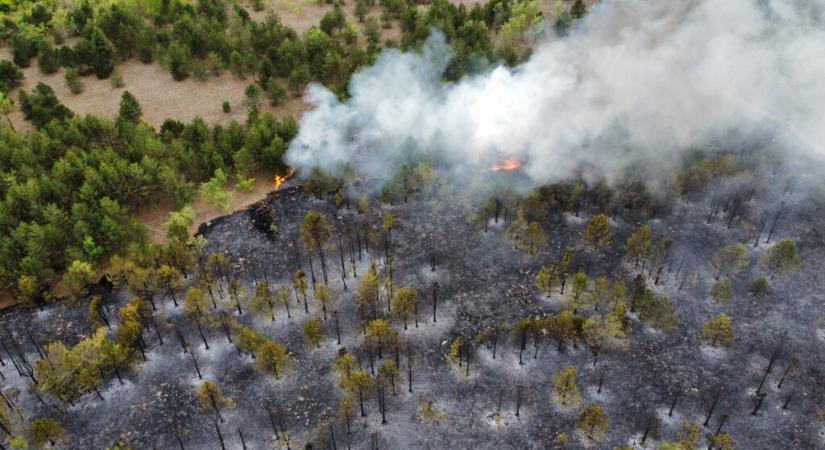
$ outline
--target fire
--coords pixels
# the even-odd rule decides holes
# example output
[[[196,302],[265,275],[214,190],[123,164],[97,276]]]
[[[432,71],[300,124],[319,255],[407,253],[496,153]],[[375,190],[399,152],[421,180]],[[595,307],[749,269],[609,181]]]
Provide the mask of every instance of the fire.
[[[522,166],[521,162],[516,159],[512,157],[506,159],[501,163],[495,164],[491,166],[490,170],[494,172],[505,171],[510,171],[518,169]]]
[[[290,169],[287,174],[282,176],[276,174],[275,177],[274,182],[274,186],[276,191],[280,189],[281,185],[291,178],[295,174],[295,170],[294,169]]]

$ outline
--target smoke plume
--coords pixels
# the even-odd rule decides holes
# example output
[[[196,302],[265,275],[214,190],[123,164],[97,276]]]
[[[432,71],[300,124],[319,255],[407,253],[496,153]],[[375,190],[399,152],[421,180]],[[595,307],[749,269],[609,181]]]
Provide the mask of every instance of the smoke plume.
[[[484,174],[483,167],[512,155],[524,162],[524,171],[533,183],[553,182],[576,174],[613,180],[630,164],[662,169],[677,165],[685,149],[714,142],[731,133],[741,136],[770,134],[775,145],[821,157],[825,133],[825,37],[822,5],[814,1],[774,0],[696,0],[688,1],[606,0],[598,4],[562,38],[547,30],[529,60],[515,69],[501,66],[450,84],[441,80],[451,53],[442,36],[435,32],[418,54],[386,50],[372,66],[353,76],[350,87],[351,98],[342,103],[324,86],[310,85],[306,98],[315,108],[302,117],[300,133],[288,149],[287,162],[301,172],[315,165],[333,173],[348,164],[367,177],[387,177],[395,166],[417,153],[429,154],[458,178]]]

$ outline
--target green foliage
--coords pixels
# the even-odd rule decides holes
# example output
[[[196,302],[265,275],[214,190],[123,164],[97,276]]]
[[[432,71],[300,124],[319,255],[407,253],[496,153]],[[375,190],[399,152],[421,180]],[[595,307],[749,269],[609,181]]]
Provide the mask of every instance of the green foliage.
[[[404,328],[407,329],[408,322],[415,312],[416,307],[419,295],[418,289],[410,287],[405,287],[395,291],[392,303],[392,311],[404,324]]]
[[[645,259],[649,256],[653,246],[652,230],[650,225],[643,225],[626,240],[627,256],[632,259],[633,259],[636,265],[641,260]]]
[[[727,277],[721,277],[711,288],[710,293],[711,297],[717,302],[721,303],[726,304],[731,302],[734,294],[731,282]]]
[[[0,113],[6,117],[9,127],[12,127],[10,120],[7,116],[14,110],[13,100],[9,98],[6,94],[0,91]],[[3,127],[7,124],[2,124]]]
[[[558,373],[552,378],[553,396],[556,401],[563,406],[571,405],[576,406],[581,403],[581,396],[577,382],[577,372],[575,367],[571,366],[567,366]]]
[[[63,278],[63,290],[69,298],[76,300],[86,293],[87,287],[91,283],[94,272],[91,265],[85,261],[74,260],[68,268]]]
[[[286,100],[287,96],[287,92],[285,88],[280,85],[273,77],[267,81],[266,88],[266,95],[269,99],[270,105],[275,106],[282,104]]]
[[[124,91],[122,95],[119,107],[118,120],[137,124],[140,120],[142,113],[141,108],[136,98],[128,91]]]
[[[51,87],[43,83],[38,83],[32,92],[20,91],[20,107],[26,119],[31,121],[36,126],[41,128],[53,120],[64,120],[74,116],[73,112],[60,103]]]
[[[196,216],[195,210],[190,206],[186,206],[180,210],[172,212],[168,221],[163,224],[166,229],[167,238],[171,241],[174,240],[178,240],[185,243],[189,238],[189,228],[193,223]]]
[[[227,101],[223,101],[222,106],[222,111],[225,113],[230,113],[232,108],[231,107],[230,103]]]
[[[201,196],[207,201],[216,205],[223,210],[228,209],[229,205],[234,197],[232,193],[225,188],[228,180],[226,173],[222,169],[218,168],[214,173],[213,177],[201,185],[200,190]]]
[[[122,75],[119,70],[115,69],[111,74],[109,78],[110,79],[110,83],[112,87],[118,89],[124,87],[125,85]]]
[[[32,58],[36,57],[38,52],[45,42],[45,38],[37,28],[29,25],[24,25],[13,34],[11,38],[11,48],[14,64],[20,67],[29,67]]]
[[[543,265],[536,277],[535,283],[537,288],[545,295],[549,295],[558,281],[558,269],[556,265],[553,264]]]
[[[99,28],[95,28],[92,32],[90,38],[90,66],[92,71],[98,78],[103,79],[108,78],[114,69],[115,59],[115,47],[103,32]]]
[[[378,21],[374,16],[370,16],[366,18],[364,26],[364,34],[366,37],[368,43],[377,44],[380,42],[381,35],[382,31]]]
[[[502,26],[500,32],[503,44],[509,47],[518,48],[526,43],[525,38],[525,34],[539,25],[542,17],[538,1],[533,0],[516,2],[512,7],[509,20]]]
[[[85,236],[83,242],[83,248],[85,252],[91,261],[97,261],[103,252],[103,248],[95,243],[91,236]]]
[[[78,94],[82,92],[84,88],[84,85],[79,73],[76,69],[70,67],[65,70],[64,77],[66,85],[70,91],[74,94]]]
[[[288,365],[292,362],[292,358],[287,351],[285,347],[272,340],[268,340],[260,347],[258,356],[256,360],[256,367],[260,370],[266,373],[272,373],[278,379]]]
[[[769,294],[770,290],[768,282],[763,276],[754,280],[751,284],[749,289],[752,295],[757,298],[762,298]]]
[[[246,177],[240,173],[236,175],[236,180],[235,189],[241,192],[251,192],[254,188],[255,179],[251,177]]]
[[[762,264],[767,268],[775,273],[784,276],[790,275],[797,271],[801,265],[801,259],[794,241],[789,239],[785,239],[766,250],[761,259]]]
[[[189,49],[178,42],[174,42],[169,48],[167,53],[169,69],[173,77],[177,82],[185,79],[190,75],[191,55]]]
[[[43,446],[47,443],[53,444],[58,441],[62,441],[66,439],[66,431],[61,425],[52,419],[44,418],[38,418],[34,420],[33,419],[29,432],[33,445],[34,444],[39,447]]]
[[[741,243],[725,245],[717,251],[712,257],[710,261],[711,267],[717,271],[718,275],[723,275],[732,276],[738,274],[742,269],[748,265],[749,261],[749,253],[746,247]]]
[[[712,346],[717,347],[721,346],[726,347],[732,344],[734,337],[734,333],[731,319],[726,314],[720,314],[703,325],[700,331],[699,336],[700,340]]]
[[[320,319],[317,318],[306,321],[303,329],[305,338],[306,338],[308,345],[319,348],[324,336],[324,332],[322,324]]]
[[[589,220],[582,234],[582,239],[589,247],[596,249],[602,249],[607,246],[612,242],[612,233],[610,228],[609,219],[605,214],[598,214]]]
[[[315,250],[320,248],[324,245],[331,235],[332,231],[332,227],[326,218],[322,213],[315,211],[310,211],[305,214],[304,220],[300,228],[300,238],[308,248]]]
[[[357,17],[359,22],[364,22],[365,18],[369,11],[369,7],[366,0],[356,0],[354,12],[355,16]]]
[[[650,289],[646,289],[640,301],[637,305],[640,320],[645,323],[648,324],[661,331],[669,331],[674,329],[678,323],[675,313],[669,299],[664,296],[656,296]]]
[[[51,74],[57,72],[61,66],[60,60],[57,52],[49,42],[45,41],[41,46],[37,58],[39,68],[42,73],[47,74]]]
[[[580,413],[578,426],[585,434],[589,438],[596,441],[600,441],[607,437],[608,424],[606,415],[603,409],[599,405],[590,404]]]
[[[234,406],[234,401],[228,396],[224,394],[220,388],[215,382],[208,380],[204,380],[199,388],[197,389],[196,394],[203,409],[209,412],[215,412],[215,408],[226,408]]]
[[[691,156],[685,167],[675,176],[674,185],[676,191],[681,194],[685,194],[698,191],[706,186],[719,176],[732,174],[739,170],[732,155],[722,155],[714,157],[708,152],[694,152]]]
[[[39,389],[62,400],[71,401],[91,391],[103,381],[100,379],[101,373],[110,373],[114,368],[125,364],[128,360],[128,351],[123,347],[107,338],[105,328],[99,328],[94,334],[83,339],[70,349],[60,342],[48,344],[45,349],[49,360],[44,359],[38,360],[35,364],[35,376],[39,381]]]

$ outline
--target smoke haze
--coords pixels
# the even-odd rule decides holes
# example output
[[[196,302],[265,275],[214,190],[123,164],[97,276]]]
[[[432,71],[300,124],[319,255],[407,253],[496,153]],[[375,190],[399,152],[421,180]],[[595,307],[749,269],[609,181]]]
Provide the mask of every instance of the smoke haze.
[[[315,108],[303,116],[299,135],[292,143],[286,156],[288,164],[304,172],[315,165],[334,173],[347,163],[367,177],[385,177],[412,152],[429,153],[458,178],[485,173],[481,168],[512,155],[524,162],[524,171],[535,184],[557,181],[578,173],[588,178],[614,179],[631,163],[660,169],[674,166],[687,148],[712,142],[733,132],[741,136],[775,133],[776,145],[818,157],[825,156],[820,147],[825,140],[825,33],[822,26],[822,5],[816,1],[771,0],[708,0],[686,1],[607,0],[600,3],[563,38],[549,32],[534,47],[534,55],[517,68],[499,67],[449,84],[441,78],[451,53],[442,36],[435,32],[419,54],[386,50],[373,65],[351,78],[351,99],[342,103],[324,86],[310,85],[306,98]]]

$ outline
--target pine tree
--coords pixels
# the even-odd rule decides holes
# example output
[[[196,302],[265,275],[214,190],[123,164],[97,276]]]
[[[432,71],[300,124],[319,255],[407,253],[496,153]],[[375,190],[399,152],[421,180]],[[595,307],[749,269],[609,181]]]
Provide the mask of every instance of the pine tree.
[[[600,441],[606,437],[608,426],[606,414],[600,406],[591,404],[581,412],[579,423],[579,427],[589,439],[596,441]]]
[[[597,250],[601,249],[609,245],[612,241],[612,235],[608,217],[602,213],[589,220],[582,235],[583,241],[589,246]]]
[[[731,319],[726,314],[720,314],[712,319],[704,325],[700,331],[699,338],[704,342],[715,347],[722,346],[726,347],[732,344],[734,337],[734,333]]]
[[[581,403],[581,396],[577,382],[577,372],[574,366],[568,366],[553,377],[552,381],[553,391],[553,395],[557,402],[564,406],[572,405],[574,406]]]
[[[137,123],[139,122],[142,114],[141,108],[136,98],[128,90],[123,92],[121,99],[119,108],[118,119],[126,122]]]
[[[91,46],[91,59],[90,64],[92,70],[98,78],[103,79],[108,78],[114,69],[115,48],[102,31],[98,28],[94,28],[91,34],[90,40]]]

